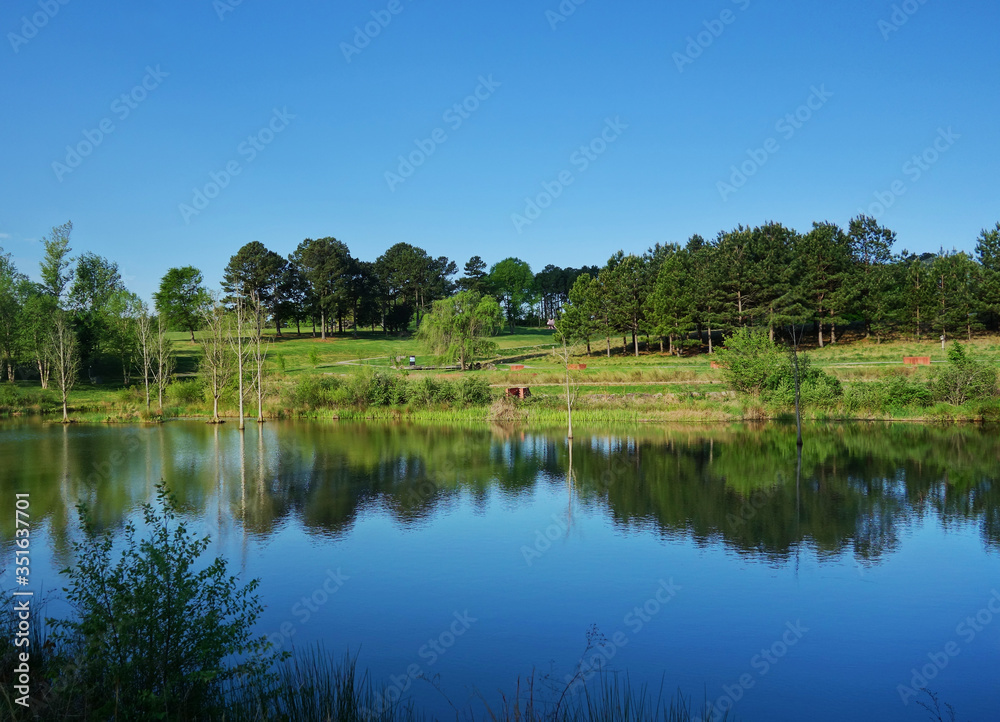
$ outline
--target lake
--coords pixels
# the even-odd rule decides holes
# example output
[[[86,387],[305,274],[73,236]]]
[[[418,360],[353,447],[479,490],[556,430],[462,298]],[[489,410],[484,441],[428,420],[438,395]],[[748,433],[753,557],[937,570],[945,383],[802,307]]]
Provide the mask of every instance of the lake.
[[[101,527],[118,531],[163,480],[173,489],[192,528],[212,536],[211,550],[248,577],[258,577],[265,609],[259,630],[287,650],[320,642],[338,654],[351,650],[376,681],[430,713],[455,719],[450,705],[481,712],[534,673],[539,696],[557,696],[574,676],[573,695],[605,674],[628,673],[631,683],[685,694],[745,720],[926,720],[911,686],[926,683],[965,720],[997,719],[1000,701],[1000,501],[998,428],[859,424],[807,427],[801,462],[796,455],[794,428],[783,426],[648,426],[611,432],[578,429],[571,455],[564,433],[480,427],[278,422],[238,429],[183,420],[147,427],[43,424],[33,420],[0,423],[0,567],[13,568],[14,492],[30,492],[33,533],[32,588],[58,589],[78,530],[74,506],[86,500]],[[67,606],[55,599],[48,613],[64,615]]]

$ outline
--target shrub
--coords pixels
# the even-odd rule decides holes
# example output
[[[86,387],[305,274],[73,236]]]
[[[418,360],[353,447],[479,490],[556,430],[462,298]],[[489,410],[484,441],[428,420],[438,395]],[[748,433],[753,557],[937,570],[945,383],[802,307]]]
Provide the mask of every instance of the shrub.
[[[205,386],[200,380],[189,379],[175,382],[166,388],[167,398],[176,405],[183,406],[195,404],[204,400],[205,392]]]
[[[456,398],[456,387],[449,382],[426,377],[409,386],[409,398],[412,405],[419,406],[428,406],[433,404],[450,403]]]
[[[334,377],[311,374],[300,377],[286,392],[287,405],[294,408],[310,410],[334,406],[336,393],[341,385],[340,379]]]
[[[177,519],[176,502],[161,483],[157,487],[157,505],[143,505],[143,514],[151,536],[137,541],[135,525],[128,523],[124,531],[124,549],[117,563],[112,562],[112,535],[99,535],[90,524],[85,506],[79,510],[85,533],[83,542],[74,544],[77,565],[62,571],[69,579],[66,598],[77,610],[78,618],[51,621],[59,648],[63,651],[64,674],[75,677],[78,708],[82,717],[109,719],[208,719],[224,703],[227,690],[241,681],[258,684],[269,680],[268,670],[277,658],[265,637],[254,637],[251,631],[263,607],[256,593],[257,579],[238,587],[236,578],[227,575],[227,564],[221,557],[199,571],[194,570],[210,539],[194,537]]]
[[[801,403],[813,406],[830,406],[838,402],[843,395],[843,389],[839,380],[826,372],[813,366],[807,355],[800,355],[798,359]],[[784,406],[793,406],[795,399],[795,360],[790,354],[786,362],[781,366],[768,378],[763,394],[764,400],[771,405]]]
[[[357,375],[351,380],[349,397],[352,403],[360,407],[371,406],[382,406],[403,405],[407,402],[409,389],[405,378],[397,375],[381,371],[371,371],[367,370]]]
[[[868,382],[857,382],[849,385],[844,397],[845,406],[851,411],[866,411],[883,412],[893,408],[915,407],[924,408],[930,405],[933,400],[927,384],[911,380],[901,373],[885,379]]]
[[[937,376],[932,385],[933,399],[955,405],[960,405],[968,401],[979,401],[994,398],[997,394],[997,369],[970,357],[961,343],[955,342],[948,351],[948,364]]]
[[[776,387],[776,375],[780,374],[783,363],[782,354],[764,331],[746,328],[741,328],[726,338],[726,347],[717,351],[716,358],[726,382],[738,394],[757,399],[768,389]]]
[[[458,386],[457,398],[461,403],[471,406],[480,406],[492,403],[492,393],[488,382],[480,376],[469,375],[462,378]]]

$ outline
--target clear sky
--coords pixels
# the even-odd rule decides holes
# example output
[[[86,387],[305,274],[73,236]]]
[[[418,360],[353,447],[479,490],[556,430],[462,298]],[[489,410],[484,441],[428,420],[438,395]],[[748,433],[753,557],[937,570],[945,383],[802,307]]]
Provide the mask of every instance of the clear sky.
[[[148,298],[168,266],[196,265],[214,287],[228,258],[243,244],[256,239],[285,256],[305,237],[335,236],[368,261],[402,240],[463,263],[475,253],[492,263],[513,254],[540,268],[603,263],[618,248],[639,253],[653,244],[774,220],[806,232],[814,219],[845,223],[863,210],[898,232],[898,250],[972,249],[979,231],[999,221],[1000,8],[994,0],[844,0],[837,2],[586,0],[448,2],[425,0],[341,0],[335,3],[216,0],[97,4],[74,0],[6,0],[0,15],[3,110],[0,114],[0,244],[24,271],[36,277],[41,237],[53,226],[72,219],[74,253],[90,250],[118,261],[129,287]],[[418,168],[400,163],[411,153]]]

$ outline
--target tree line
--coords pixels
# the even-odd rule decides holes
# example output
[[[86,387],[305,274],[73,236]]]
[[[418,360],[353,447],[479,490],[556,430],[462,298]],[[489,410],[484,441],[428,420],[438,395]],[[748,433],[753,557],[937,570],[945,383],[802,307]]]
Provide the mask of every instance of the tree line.
[[[696,234],[684,244],[657,244],[641,254],[617,252],[601,267],[564,268],[550,264],[536,274],[525,261],[511,256],[489,267],[478,255],[467,260],[460,276],[456,262],[407,243],[396,243],[371,263],[356,258],[345,243],[332,237],[303,240],[287,258],[257,242],[247,243],[230,258],[221,276],[221,295],[210,292],[199,269],[192,266],[169,268],[162,278],[152,308],[126,288],[116,263],[89,251],[71,258],[71,222],[54,228],[44,239],[39,283],[29,280],[0,248],[0,372],[9,382],[18,377],[55,385],[65,395],[84,370],[93,382],[103,374],[120,375],[127,386],[135,379],[160,400],[174,364],[166,329],[194,332],[213,328],[227,339],[247,338],[246,363],[261,365],[261,350],[249,342],[262,337],[264,323],[273,324],[279,337],[283,328],[309,326],[315,336],[371,329],[393,335],[421,325],[436,300],[459,299],[450,328],[437,330],[443,344],[460,344],[464,320],[459,312],[473,300],[492,297],[500,307],[501,325],[492,306],[472,325],[491,331],[556,319],[559,331],[570,340],[611,353],[620,339],[623,353],[639,354],[641,344],[679,355],[702,346],[711,352],[720,335],[742,327],[764,327],[773,336],[793,324],[808,330],[819,346],[834,342],[848,325],[880,340],[889,337],[970,336],[981,330],[997,330],[1000,319],[1000,225],[980,233],[973,253],[941,250],[937,254],[894,252],[896,234],[867,215],[852,219],[847,229],[822,221],[803,234],[775,222],[721,232],[711,242]],[[239,308],[241,319],[237,332],[223,328]]]
[[[570,340],[588,344],[600,340],[610,356],[614,339],[621,338],[624,353],[639,354],[641,336],[659,344],[660,350],[679,355],[694,347],[705,347],[711,354],[715,337],[742,327],[766,328],[772,340],[785,329],[810,334],[820,347],[837,341],[837,334],[850,325],[878,341],[892,337],[967,337],[984,330],[996,331],[1000,320],[1000,223],[979,235],[973,254],[953,250],[919,254],[893,251],[897,234],[863,214],[851,220],[846,230],[830,222],[817,223],[804,235],[775,222],[720,233],[710,242],[696,234],[685,244],[656,245],[641,255],[617,253],[595,274],[582,274],[571,287],[558,328]]]

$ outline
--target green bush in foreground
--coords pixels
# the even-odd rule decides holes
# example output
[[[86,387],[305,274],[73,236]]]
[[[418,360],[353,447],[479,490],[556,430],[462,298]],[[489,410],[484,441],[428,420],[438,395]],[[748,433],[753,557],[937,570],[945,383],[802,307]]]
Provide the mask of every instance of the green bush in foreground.
[[[88,522],[86,508],[79,509],[85,530],[84,541],[74,545],[77,565],[62,571],[70,579],[65,598],[78,610],[75,619],[50,621],[59,654],[55,662],[56,676],[72,678],[61,706],[85,718],[152,719],[190,719],[209,717],[224,701],[226,691],[235,685],[264,683],[276,658],[265,637],[254,637],[252,631],[262,609],[255,580],[240,587],[236,578],[227,574],[227,563],[219,557],[200,571],[195,567],[210,540],[194,536],[177,520],[176,503],[163,485],[157,486],[157,505],[144,505],[143,514],[151,536],[138,541],[134,525],[128,523],[124,532],[124,548],[118,561],[112,559],[112,535],[99,535]]]

